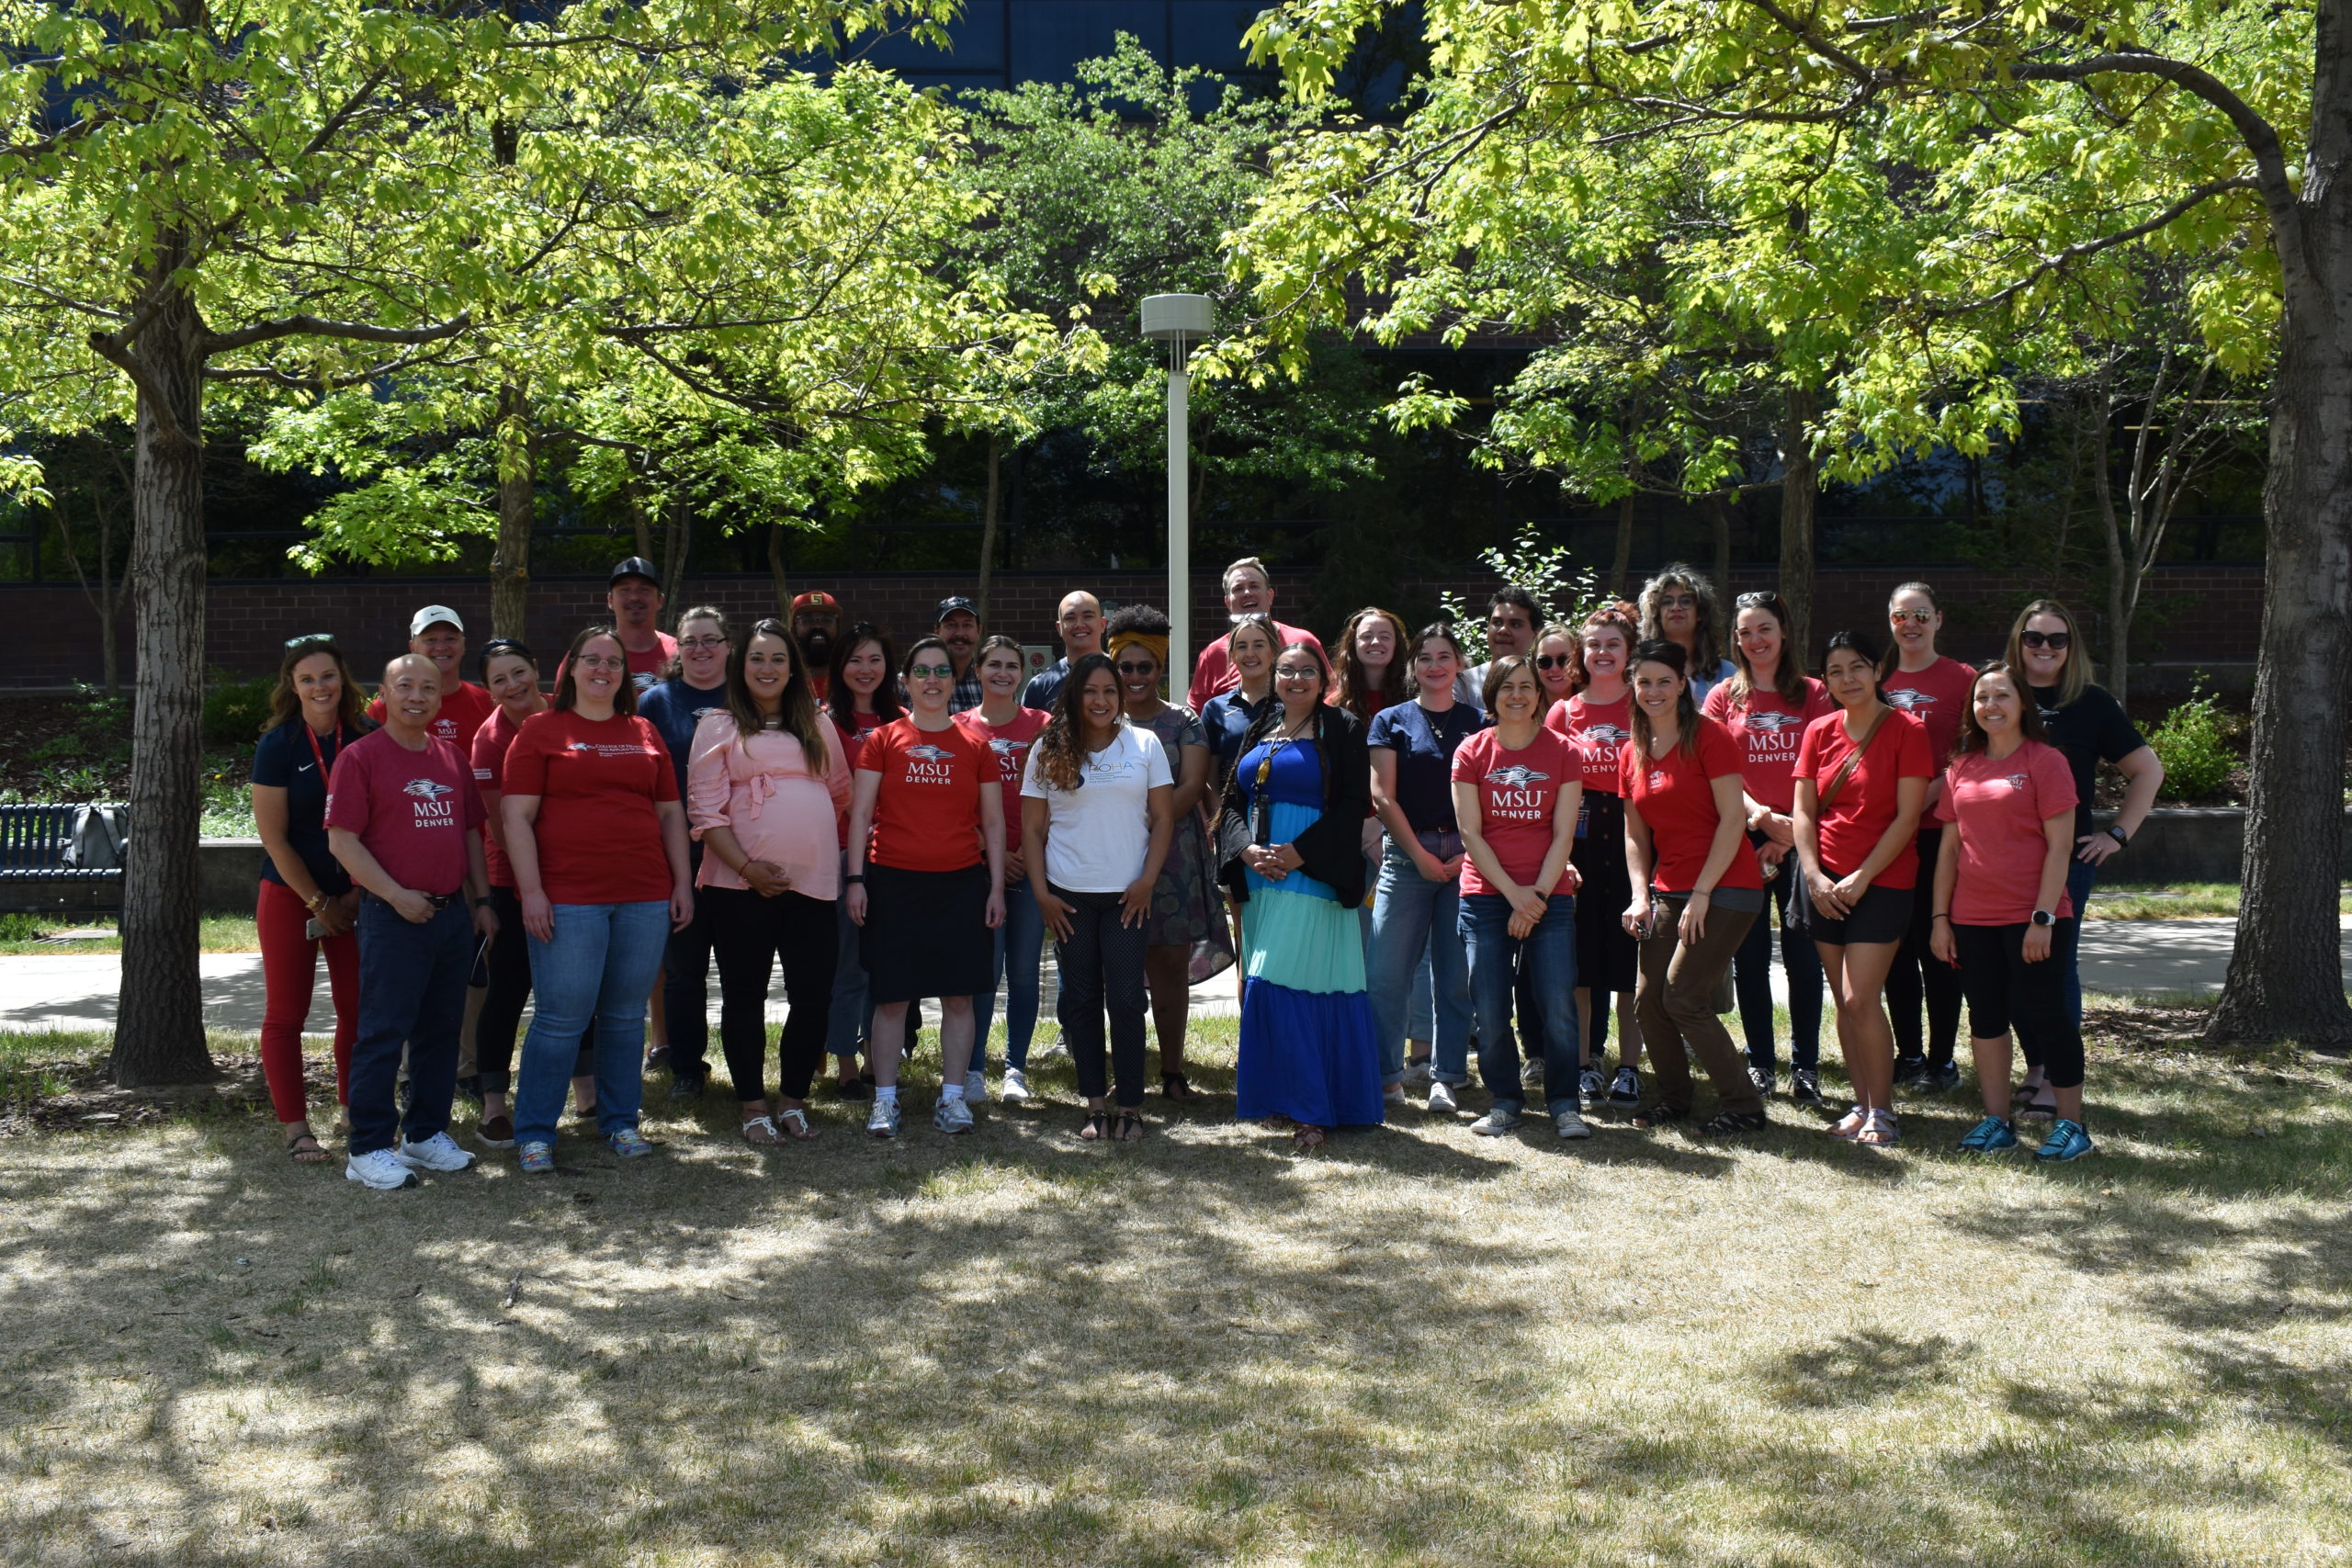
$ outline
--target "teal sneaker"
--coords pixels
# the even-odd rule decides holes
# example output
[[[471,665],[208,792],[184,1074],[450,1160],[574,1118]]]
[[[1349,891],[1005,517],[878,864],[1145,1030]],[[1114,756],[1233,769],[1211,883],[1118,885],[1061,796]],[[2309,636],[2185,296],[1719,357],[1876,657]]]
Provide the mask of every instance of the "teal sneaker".
[[[2035,1153],[2035,1159],[2048,1161],[2064,1161],[2076,1159],[2094,1151],[2095,1145],[2083,1126],[2075,1121],[2060,1118],[2054,1121],[2049,1138]]]
[[[2019,1142],[2010,1122],[1987,1114],[1980,1120],[1962,1141],[1959,1146],[1963,1152],[1988,1153],[2006,1151],[2018,1147]]]
[[[653,1146],[635,1127],[623,1127],[609,1134],[606,1139],[607,1145],[616,1154],[625,1158],[643,1157],[653,1153]]]

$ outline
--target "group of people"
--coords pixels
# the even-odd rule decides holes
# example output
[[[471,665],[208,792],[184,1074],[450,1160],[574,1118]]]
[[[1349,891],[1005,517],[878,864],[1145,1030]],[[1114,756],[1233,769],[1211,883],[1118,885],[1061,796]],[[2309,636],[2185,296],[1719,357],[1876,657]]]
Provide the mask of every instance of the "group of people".
[[[1304,1149],[1410,1102],[1457,1115],[1474,1050],[1488,1105],[1473,1132],[1510,1134],[1537,1096],[1560,1137],[1588,1137],[1596,1105],[1718,1135],[1757,1131],[1781,1088],[1771,972],[1776,922],[1790,1017],[1789,1098],[1815,1106],[1825,987],[1854,1098],[1829,1131],[1865,1146],[1898,1143],[1895,1088],[1952,1089],[1962,1001],[1984,1108],[1964,1147],[2015,1148],[2018,1117],[2050,1117],[2042,1158],[2087,1153],[2075,930],[2095,879],[2152,807],[2162,767],[2092,672],[2069,613],[2049,599],[2024,607],[2002,659],[1975,670],[1939,651],[1942,615],[1928,584],[1896,588],[1886,629],[1836,632],[1814,677],[1776,593],[1741,593],[1726,615],[1704,576],[1679,564],[1572,626],[1549,623],[1521,590],[1494,595],[1476,665],[1453,626],[1360,610],[1332,645],[1273,618],[1271,574],[1247,558],[1224,574],[1230,631],[1203,651],[1180,705],[1164,615],[1072,592],[1057,608],[1064,658],[1039,672],[960,595],[905,649],[820,592],[744,628],[699,605],[664,634],[655,570],[634,557],[613,570],[605,621],[572,637],[544,692],[539,659],[513,637],[468,651],[458,615],[427,605],[368,705],[334,637],[290,638],[252,778],[265,863],[257,913],[267,990],[264,1070],[293,1158],[329,1157],[309,1124],[300,1044],[317,960],[329,967],[350,1179],[389,1190],[475,1162],[449,1131],[460,1089],[481,1103],[474,1141],[548,1173],[567,1096],[616,1156],[640,1157],[644,1064],[666,1066],[673,1099],[706,1092],[707,971],[718,969],[720,1047],[748,1144],[766,1147],[815,1136],[807,1105],[831,1057],[836,1094],[869,1101],[868,1133],[900,1134],[899,1068],[925,999],[939,1007],[938,1131],[963,1134],[991,1092],[987,1055],[1000,987],[1008,1010],[997,1096],[1026,1102],[1046,936],[1055,941],[1061,1041],[1074,1061],[1087,1142],[1140,1139],[1151,1032],[1167,1099],[1196,1099],[1183,1063],[1189,988],[1231,965],[1241,983],[1237,1114],[1285,1124]],[[2127,783],[2114,826],[2094,832],[2089,802],[2101,761]],[[769,986],[780,964],[787,1005],[770,1064]],[[1700,1122],[1693,1056],[1716,1102]]]

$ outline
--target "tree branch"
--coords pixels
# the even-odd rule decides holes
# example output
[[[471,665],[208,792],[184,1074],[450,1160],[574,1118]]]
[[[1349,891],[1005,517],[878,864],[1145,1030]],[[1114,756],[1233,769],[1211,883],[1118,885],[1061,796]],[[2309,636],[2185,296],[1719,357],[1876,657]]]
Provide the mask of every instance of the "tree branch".
[[[270,321],[259,322],[232,332],[209,333],[202,342],[202,351],[207,356],[291,336],[311,336],[399,344],[420,344],[453,337],[466,332],[471,325],[469,311],[446,322],[420,328],[394,329],[360,322],[342,321],[299,314]]]
[[[2259,189],[2275,222],[2285,228],[2295,209],[2296,198],[2278,130],[2262,116],[2210,72],[2187,62],[2134,50],[2111,51],[2065,62],[2020,62],[2007,69],[2011,80],[2081,83],[2100,74],[2136,74],[2158,77],[2205,101],[2228,118],[2255,161]]]
[[[2147,220],[2123,231],[2079,243],[2041,259],[2027,276],[1984,298],[1958,306],[1935,309],[1929,313],[1951,316],[1997,306],[2025,292],[2045,277],[2087,257],[2132,243],[2158,231],[2209,199],[2236,191],[2260,189],[2256,176],[2236,176],[2199,186]]]
[[[293,389],[333,390],[358,387],[425,363],[452,368],[481,362],[484,356],[472,355],[449,359],[436,354],[427,355],[409,354],[360,370],[330,377],[301,376],[272,367],[217,367],[207,366],[202,373],[206,380],[226,382],[258,382]]]

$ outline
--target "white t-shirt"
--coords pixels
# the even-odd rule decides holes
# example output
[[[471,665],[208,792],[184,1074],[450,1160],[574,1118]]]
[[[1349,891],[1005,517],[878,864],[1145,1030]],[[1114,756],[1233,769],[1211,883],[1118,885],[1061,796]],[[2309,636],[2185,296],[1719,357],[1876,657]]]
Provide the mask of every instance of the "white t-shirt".
[[[1039,748],[1033,744],[1023,773],[1020,795],[1046,801],[1050,811],[1046,863],[1048,883],[1072,892],[1119,893],[1142,874],[1149,841],[1148,792],[1152,787],[1172,785],[1172,773],[1158,736],[1123,721],[1112,744],[1089,755],[1081,765],[1081,786],[1069,793],[1047,786],[1038,776]]]

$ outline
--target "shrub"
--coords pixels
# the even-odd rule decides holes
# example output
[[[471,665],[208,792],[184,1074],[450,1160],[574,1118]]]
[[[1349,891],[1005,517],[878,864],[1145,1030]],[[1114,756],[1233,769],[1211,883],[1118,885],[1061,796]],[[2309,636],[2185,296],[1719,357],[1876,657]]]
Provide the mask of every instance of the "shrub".
[[[250,744],[260,733],[268,717],[271,694],[277,682],[273,673],[241,681],[215,670],[204,700],[202,720],[204,742],[209,746],[243,747]]]
[[[2160,794],[2170,800],[2195,800],[2221,794],[2239,761],[2232,739],[2238,727],[2235,718],[2222,709],[2216,694],[2202,693],[2200,679],[2198,694],[2175,708],[2148,736],[2149,744],[2162,761],[2165,775]]]

